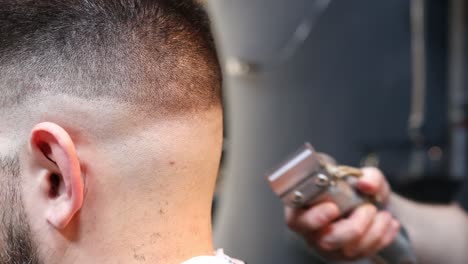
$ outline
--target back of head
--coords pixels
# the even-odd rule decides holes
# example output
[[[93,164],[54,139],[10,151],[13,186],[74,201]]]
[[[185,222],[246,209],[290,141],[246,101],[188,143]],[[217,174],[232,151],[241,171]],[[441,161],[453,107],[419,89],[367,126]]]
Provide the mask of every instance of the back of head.
[[[112,136],[112,129],[121,129],[120,119],[135,119],[133,123],[141,123],[144,118],[163,120],[174,118],[190,120],[214,109],[219,111],[221,107],[221,76],[206,15],[200,5],[188,0],[0,0],[0,125],[0,138],[8,139],[0,141],[0,157],[5,157],[17,152],[19,145],[26,143],[23,139],[35,123],[42,121],[57,121],[73,130],[73,126],[81,126],[80,130],[102,130],[93,134],[108,138]],[[118,109],[123,108],[131,115],[126,116]],[[90,116],[101,119],[93,120]]]
[[[118,101],[149,106],[160,113],[171,113],[206,108],[219,104],[220,96],[219,71],[206,19],[201,8],[191,1],[153,0],[96,0],[88,1],[66,0],[2,0],[0,4],[0,86],[2,90],[0,97],[1,107],[6,108],[42,94],[67,94],[83,98],[111,98]]]
[[[152,233],[151,241],[158,240],[166,231],[174,235],[166,238],[162,251],[172,248],[182,257],[184,250],[173,247],[198,239],[198,246],[191,247],[192,253],[205,250],[210,242],[208,227],[210,202],[221,150],[222,131],[221,82],[220,72],[205,13],[200,6],[190,0],[0,0],[0,183],[8,183],[8,191],[0,196],[0,230],[14,230],[0,235],[0,252],[0,264],[8,258],[21,263],[36,263],[28,252],[19,253],[21,245],[5,241],[31,241],[25,249],[35,249],[29,233],[54,250],[60,249],[83,263],[104,263],[95,258],[98,246],[88,241],[104,239],[107,246],[113,245],[115,237],[102,236],[102,232],[118,235],[115,230],[129,230],[128,240],[146,238],[148,227],[161,229]],[[189,199],[194,205],[183,212],[196,216],[190,227],[184,228],[184,213],[175,209]],[[199,235],[190,239],[184,236],[195,227]],[[48,263],[65,263],[68,256],[58,254],[63,261],[43,260]],[[87,257],[78,257],[77,248],[86,253]],[[128,225],[128,221],[145,223],[149,225]],[[118,219],[107,221],[112,215],[121,215]],[[48,250],[39,248],[39,255]],[[155,208],[148,212],[149,203]],[[73,244],[73,248],[62,248]]]

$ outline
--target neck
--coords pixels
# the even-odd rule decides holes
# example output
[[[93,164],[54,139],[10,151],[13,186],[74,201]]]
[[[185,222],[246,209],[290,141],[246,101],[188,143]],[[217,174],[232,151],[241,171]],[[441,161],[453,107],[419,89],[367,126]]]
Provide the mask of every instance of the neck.
[[[213,254],[210,209],[205,206],[199,206],[195,203],[185,204],[171,200],[171,202],[164,201],[151,204],[143,203],[132,204],[124,201],[133,200],[132,197],[123,197],[119,203],[101,210],[102,214],[89,225],[95,231],[87,232],[87,227],[82,227],[82,234],[78,235],[83,240],[78,239],[77,243],[72,245],[66,250],[67,254],[59,263],[101,263],[106,264],[123,263],[127,264],[138,263],[159,263],[176,264],[196,256]],[[89,212],[89,215],[99,215],[95,212]],[[82,213],[84,219],[87,212]]]

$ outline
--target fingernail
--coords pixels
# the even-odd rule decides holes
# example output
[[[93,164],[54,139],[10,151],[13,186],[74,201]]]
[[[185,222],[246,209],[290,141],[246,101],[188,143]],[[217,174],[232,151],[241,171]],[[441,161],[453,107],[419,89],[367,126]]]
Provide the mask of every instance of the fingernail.
[[[375,215],[374,214],[377,212],[377,208],[373,205],[364,205],[366,206],[366,210],[365,212],[367,217],[371,217]]]
[[[362,180],[358,182],[357,187],[362,191],[367,192],[371,192],[375,189],[373,185],[365,181],[362,181]]]
[[[333,246],[334,242],[335,244],[336,238],[332,235],[326,235],[328,236],[324,236],[322,239],[322,242],[329,245],[329,246]]]
[[[334,204],[330,204],[326,206],[323,211],[324,215],[326,215],[327,218],[331,218],[335,216],[338,213],[337,210],[336,206]]]
[[[319,211],[317,211],[315,216],[320,225],[328,224],[336,215],[337,214],[336,209],[337,208],[333,205],[332,204],[325,206]]]
[[[324,241],[321,241],[320,243],[320,247],[325,250],[332,250],[333,248],[332,244],[328,242]]]

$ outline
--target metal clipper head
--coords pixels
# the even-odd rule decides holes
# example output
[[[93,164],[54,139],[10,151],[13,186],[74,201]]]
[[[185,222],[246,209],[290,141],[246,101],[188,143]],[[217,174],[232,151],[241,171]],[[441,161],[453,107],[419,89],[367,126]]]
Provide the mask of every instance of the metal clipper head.
[[[323,193],[324,193],[332,182],[332,178],[323,165],[317,153],[309,143],[305,143],[301,148],[292,155],[268,175],[267,179],[274,192],[281,198],[284,204],[294,207],[302,207],[307,206]]]

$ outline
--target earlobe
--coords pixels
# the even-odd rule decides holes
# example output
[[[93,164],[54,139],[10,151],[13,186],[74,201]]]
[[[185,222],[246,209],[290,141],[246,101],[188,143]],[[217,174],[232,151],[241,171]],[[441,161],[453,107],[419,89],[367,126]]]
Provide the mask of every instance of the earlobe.
[[[45,215],[49,223],[58,229],[65,229],[75,215],[82,207],[84,191],[82,173],[79,160],[74,143],[68,133],[61,127],[55,123],[45,122],[36,125],[31,132],[30,141],[30,145],[31,153],[35,158],[37,165],[43,169],[47,170],[47,177],[40,180],[44,181],[43,186],[47,186],[44,195],[47,201]]]

